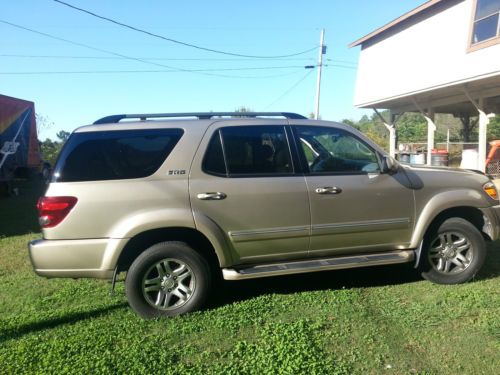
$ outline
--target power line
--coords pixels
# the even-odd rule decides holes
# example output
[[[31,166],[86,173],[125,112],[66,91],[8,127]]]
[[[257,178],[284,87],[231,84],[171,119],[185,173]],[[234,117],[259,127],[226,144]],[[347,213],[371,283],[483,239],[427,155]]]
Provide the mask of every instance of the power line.
[[[56,40],[75,45],[115,56],[125,59],[136,61],[148,64],[162,67],[172,69],[177,69],[177,68],[144,60],[139,58],[133,57],[110,51],[95,47],[82,43],[73,41],[59,37],[46,33],[16,24],[0,19],[0,22],[11,26],[20,29]]]
[[[28,71],[6,72],[0,72],[0,75],[48,75],[71,74],[106,74],[139,73],[170,73],[179,72],[176,70],[89,70],[85,71]],[[304,68],[300,66],[285,66],[283,67],[270,67],[226,68],[197,69],[189,70],[189,72],[200,72],[237,71],[260,70],[284,69],[299,68],[299,70],[295,70],[291,73],[293,75]],[[290,73],[268,76],[255,76],[239,77],[242,78],[264,78],[284,76],[289,75]]]
[[[323,64],[323,67],[337,67],[344,68],[348,69],[357,70],[357,67],[344,65],[340,64]]]
[[[203,72],[216,71],[214,72],[221,71],[237,71],[260,70],[290,69],[293,68],[302,70],[304,66],[269,66],[265,67],[246,67],[224,68],[215,68],[193,69],[186,70],[189,72]],[[118,73],[135,72],[176,72],[178,71],[173,69],[171,70],[103,70],[81,71],[59,71],[65,74],[65,72],[69,73],[76,72],[98,72],[107,73],[120,72]]]
[[[94,56],[72,55],[38,55],[16,54],[0,54],[0,57],[17,58],[30,58],[35,59],[39,58],[44,59],[81,59],[112,60],[121,59],[120,57],[102,56]],[[244,61],[256,61],[252,58],[174,58],[152,57],[138,57],[141,59],[151,61],[229,61],[233,62],[235,61],[239,62]],[[267,61],[273,60],[282,61],[308,61],[315,60],[312,58],[271,58],[266,60]]]
[[[308,70],[307,73],[296,82],[281,95],[271,103],[263,109],[266,110],[271,107],[276,103],[282,99],[295,89],[298,85],[304,81],[314,70],[310,69],[312,70]]]
[[[260,55],[249,55],[224,51],[208,48],[167,37],[147,31],[115,20],[75,6],[60,0],[52,0],[60,4],[81,12],[88,14],[92,16],[115,24],[143,34],[164,40],[170,42],[192,48],[209,52],[232,56],[238,57],[257,58],[263,59],[292,57],[305,54],[314,50],[318,47],[315,47],[299,52],[283,55],[266,56]]]
[[[0,19],[0,23],[4,23],[13,27],[27,31],[53,39],[74,45],[115,56],[128,60],[135,61],[168,69],[173,71],[182,72],[212,76],[222,77],[229,78],[251,78],[249,77],[242,77],[227,75],[218,74],[209,72],[198,71],[194,71],[187,69],[179,68],[146,60],[130,56],[99,48],[88,45],[80,42],[76,42],[39,31],[19,25]]]
[[[177,71],[153,70],[145,70],[143,71],[39,71],[11,72],[0,72],[0,75],[9,75],[20,76],[24,75],[28,76],[39,75],[74,75],[97,74],[125,74],[148,73],[171,73]],[[267,79],[283,77],[298,74],[298,70],[295,71],[281,74],[267,75],[251,76],[229,75],[217,75],[218,77],[227,78],[250,79]]]
[[[357,65],[357,63],[352,61],[345,60],[331,59],[328,58],[325,60],[333,62],[342,63],[353,65]]]

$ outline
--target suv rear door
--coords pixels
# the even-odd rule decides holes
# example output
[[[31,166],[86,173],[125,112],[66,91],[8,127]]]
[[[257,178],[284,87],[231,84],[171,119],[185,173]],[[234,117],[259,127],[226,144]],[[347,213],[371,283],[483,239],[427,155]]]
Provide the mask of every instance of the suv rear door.
[[[408,246],[412,233],[414,213],[414,197],[407,178],[402,172],[391,175],[380,173],[378,153],[357,135],[346,130],[330,126],[294,126],[294,133],[305,173],[311,207],[312,226],[311,231],[311,257],[395,249]]]
[[[261,120],[246,120],[240,124],[236,121],[215,123],[209,128],[194,159],[189,181],[191,205],[198,226],[200,214],[207,217],[222,230],[233,250],[234,261],[238,263],[254,263],[281,259],[302,258],[307,256],[309,248],[310,214],[307,190],[304,175],[295,174],[297,155],[292,156],[289,141],[291,137],[286,120],[266,120],[265,126]]]

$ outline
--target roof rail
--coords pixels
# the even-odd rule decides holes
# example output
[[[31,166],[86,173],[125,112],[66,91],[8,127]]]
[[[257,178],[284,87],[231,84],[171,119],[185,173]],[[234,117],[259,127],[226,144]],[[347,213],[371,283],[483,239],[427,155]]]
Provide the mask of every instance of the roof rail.
[[[307,119],[307,118],[299,114],[288,112],[195,112],[191,113],[167,113],[145,114],[127,114],[106,116],[94,122],[94,124],[100,124],[117,123],[124,119],[139,119],[143,121],[150,118],[170,118],[191,117],[195,117],[198,119],[211,119],[215,117],[261,117],[283,117],[289,119]]]

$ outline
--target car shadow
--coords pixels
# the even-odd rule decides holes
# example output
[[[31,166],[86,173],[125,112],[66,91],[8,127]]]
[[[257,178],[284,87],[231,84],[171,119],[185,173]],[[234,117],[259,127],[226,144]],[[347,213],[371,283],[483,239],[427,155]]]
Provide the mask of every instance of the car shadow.
[[[336,290],[344,289],[363,288],[412,283],[421,279],[411,264],[383,266],[327,271],[247,280],[235,281],[218,280],[207,305],[208,309],[216,308],[228,304],[257,297],[266,294],[291,294],[309,291]]]
[[[477,275],[475,280],[484,280],[494,278],[500,276],[500,240],[488,243],[487,245],[488,251],[483,267]]]
[[[110,306],[92,310],[72,313],[59,317],[35,322],[12,328],[4,329],[0,329],[0,343],[19,338],[27,334],[30,334],[68,324],[73,324],[86,319],[101,317],[128,306],[127,303],[123,302]]]
[[[217,280],[213,291],[206,308],[211,309],[268,294],[290,294],[311,291],[333,290],[376,287],[414,283],[423,280],[412,263],[396,265],[390,265],[329,271],[256,279],[233,281]],[[484,266],[472,282],[491,279],[500,276],[500,241],[488,244],[488,252]]]

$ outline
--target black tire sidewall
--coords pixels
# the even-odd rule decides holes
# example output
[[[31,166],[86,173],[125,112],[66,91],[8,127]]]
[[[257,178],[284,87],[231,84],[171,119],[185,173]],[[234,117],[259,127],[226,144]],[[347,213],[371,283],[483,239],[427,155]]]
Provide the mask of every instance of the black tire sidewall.
[[[203,305],[209,292],[211,280],[210,271],[207,261],[198,253],[186,244],[182,242],[162,242],[152,246],[139,255],[132,264],[127,273],[125,284],[125,289],[128,302],[131,308],[140,316],[147,319],[165,316],[173,316],[187,313],[198,309]],[[142,282],[144,275],[154,263],[167,258],[177,259],[187,264],[192,271],[196,280],[196,287],[190,299],[183,305],[177,309],[169,310],[160,310],[150,305],[146,300],[142,292]]]
[[[422,253],[420,269],[422,277],[432,282],[440,284],[457,284],[464,283],[472,279],[480,269],[484,262],[486,254],[486,245],[483,236],[475,226],[466,220],[461,218],[451,218],[446,220],[439,226],[437,230],[433,231],[424,242],[424,248]],[[473,248],[473,258],[466,270],[458,274],[443,274],[434,269],[428,258],[428,254],[430,247],[438,235],[450,231],[459,233],[467,238]]]

